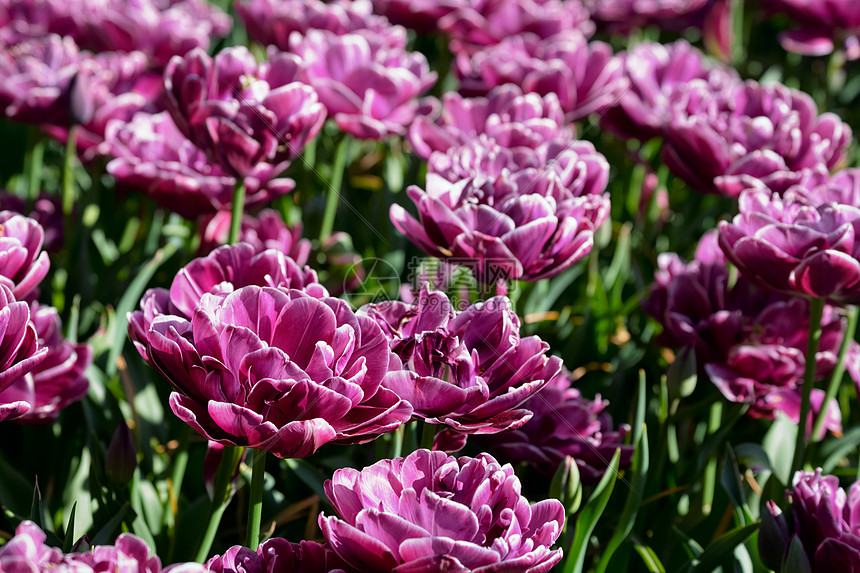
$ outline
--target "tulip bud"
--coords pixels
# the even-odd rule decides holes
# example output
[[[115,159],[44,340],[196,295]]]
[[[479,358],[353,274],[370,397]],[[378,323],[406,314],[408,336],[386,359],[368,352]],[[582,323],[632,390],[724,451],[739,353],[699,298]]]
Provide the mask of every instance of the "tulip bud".
[[[550,496],[560,500],[566,511],[568,516],[572,515],[579,509],[582,499],[582,486],[578,467],[574,458],[567,455],[560,465],[553,478],[550,485]]]
[[[127,484],[132,481],[137,462],[137,454],[132,434],[126,422],[122,420],[119,424],[114,434],[106,453],[105,464],[106,475],[110,480],[122,484]]]
[[[781,510],[773,501],[768,501],[765,510],[761,512],[761,523],[758,538],[758,548],[762,562],[769,568],[779,571],[783,558],[786,554],[791,536],[786,519]]]
[[[809,558],[799,538],[795,534],[792,538],[785,558],[779,571],[786,573],[812,573],[812,569]]]

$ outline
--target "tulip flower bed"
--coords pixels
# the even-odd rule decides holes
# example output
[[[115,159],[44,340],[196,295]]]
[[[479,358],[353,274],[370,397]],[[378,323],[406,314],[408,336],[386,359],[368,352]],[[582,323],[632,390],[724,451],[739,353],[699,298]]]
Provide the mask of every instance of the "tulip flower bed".
[[[860,2],[853,0],[106,0],[0,0],[0,407],[0,573],[55,571],[317,573],[860,572],[860,345],[856,340],[860,298],[860,161],[854,135],[860,125]]]

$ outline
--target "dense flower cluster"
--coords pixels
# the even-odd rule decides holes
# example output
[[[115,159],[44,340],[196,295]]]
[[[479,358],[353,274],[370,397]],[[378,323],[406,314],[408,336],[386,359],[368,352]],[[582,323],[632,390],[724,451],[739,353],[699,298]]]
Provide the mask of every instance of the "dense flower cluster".
[[[291,49],[304,60],[303,77],[317,92],[321,101],[340,129],[360,139],[382,140],[391,135],[403,135],[423,104],[417,98],[427,91],[436,81],[436,74],[430,71],[426,58],[420,53],[406,51],[403,46],[390,46],[376,40],[373,34],[348,33],[339,35],[327,30],[310,30],[304,37],[296,35],[291,39]]]
[[[520,493],[521,485],[510,465],[501,465],[486,453],[473,458],[453,458],[443,453],[419,449],[406,457],[380,461],[362,470],[340,469],[326,485],[326,495],[338,516],[320,515],[319,522],[331,549],[361,573],[398,570],[427,572],[448,570],[487,573],[494,571],[527,571],[531,573],[545,573],[561,560],[561,550],[550,550],[560,534],[564,516],[563,505],[553,498],[530,505]]]
[[[555,94],[570,121],[580,120],[592,113],[599,113],[612,104],[626,89],[626,80],[622,74],[620,61],[613,57],[611,46],[602,42],[588,40],[579,31],[569,31],[546,38],[541,38],[533,34],[524,34],[507,37],[499,43],[470,55],[458,54],[456,71],[461,81],[461,91],[471,94],[483,94],[493,87],[508,84],[520,86],[524,91],[544,95]]]
[[[661,343],[674,348],[689,346],[695,350],[698,363],[726,398],[732,401],[750,404],[750,416],[772,418],[780,410],[797,423],[800,413],[800,387],[805,366],[805,354],[809,325],[809,304],[807,300],[788,297],[770,290],[758,288],[743,274],[732,286],[725,258],[717,246],[715,234],[710,234],[701,241],[693,262],[686,263],[674,254],[661,254],[659,260],[659,270],[649,298],[643,302],[643,308],[664,326]],[[826,307],[822,323],[823,334],[816,360],[816,371],[819,378],[829,375],[835,366],[845,322],[832,307]],[[860,377],[860,346],[853,342],[848,352],[848,370],[856,378]],[[828,407],[827,428],[835,432],[841,429],[839,407],[832,402]],[[819,411],[825,394],[819,388],[812,392],[813,410]]]

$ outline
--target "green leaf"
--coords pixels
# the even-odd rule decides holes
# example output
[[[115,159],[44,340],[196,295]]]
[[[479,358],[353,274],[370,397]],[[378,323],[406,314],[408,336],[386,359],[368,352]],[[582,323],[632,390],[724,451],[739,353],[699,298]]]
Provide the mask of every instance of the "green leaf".
[[[777,411],[775,420],[771,425],[763,440],[762,446],[771,462],[774,475],[784,487],[791,483],[791,467],[794,455],[795,444],[797,433],[797,425],[781,412]]]
[[[689,397],[695,390],[697,383],[697,368],[695,354],[691,347],[684,347],[679,352],[674,361],[669,367],[667,371],[667,381],[670,401],[676,399]]]
[[[732,530],[722,536],[706,548],[704,552],[696,559],[691,562],[691,573],[708,573],[719,567],[727,555],[732,554],[737,546],[744,542],[758,530],[759,523],[755,522]]]
[[[132,486],[132,494],[131,499],[133,507],[138,516],[142,516],[148,530],[154,535],[159,535],[163,519],[164,506],[155,487],[151,482],[139,478],[139,472],[136,472],[136,478]]]
[[[131,508],[128,502],[125,502],[118,510],[116,513],[93,537],[90,542],[92,546],[109,544],[112,538],[114,533],[126,517]]]
[[[648,571],[652,573],[667,573],[665,568],[653,550],[653,549],[646,545],[642,544],[639,540],[634,537],[633,540],[635,550],[640,556]]]
[[[742,523],[749,521],[753,521],[749,508],[747,506],[746,496],[743,489],[740,477],[740,473],[735,454],[730,444],[726,442],[726,455],[723,461],[720,481],[728,496],[738,513],[738,517],[742,519]]]
[[[823,460],[820,464],[824,473],[832,473],[842,459],[846,457],[848,454],[856,452],[860,444],[860,427],[854,427],[846,432],[842,437],[828,441],[821,446],[818,453]]]
[[[649,466],[649,449],[647,431],[642,431],[639,443],[637,444],[632,463],[632,479],[629,485],[630,490],[621,515],[618,519],[617,525],[612,536],[603,552],[597,568],[597,573],[602,573],[607,570],[611,559],[614,553],[633,529],[642,500]]]
[[[68,553],[70,552],[74,543],[75,527],[75,517],[77,506],[76,502],[72,507],[67,522],[63,544],[63,552]]]
[[[106,368],[108,377],[114,376],[117,370],[117,359],[121,353],[127,339],[127,333],[128,321],[127,314],[136,308],[145,290],[158,268],[178,250],[174,243],[169,243],[154,253],[152,258],[139,269],[134,279],[128,287],[117,305],[116,316],[113,326],[113,344],[110,349]]]
[[[323,485],[326,479],[318,470],[302,459],[288,459],[284,461],[288,464],[287,465],[299,478],[303,482],[322,499],[327,499]]]
[[[577,518],[573,541],[567,554],[567,558],[564,565],[563,573],[582,573],[586,553],[591,535],[608,502],[618,476],[618,469],[620,461],[620,449],[618,449],[613,456],[607,469]]]

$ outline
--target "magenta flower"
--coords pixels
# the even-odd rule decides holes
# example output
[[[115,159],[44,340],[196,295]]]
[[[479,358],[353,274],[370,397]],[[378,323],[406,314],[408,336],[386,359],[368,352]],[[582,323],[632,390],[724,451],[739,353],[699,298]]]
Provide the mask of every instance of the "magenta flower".
[[[474,458],[453,458],[441,452],[418,450],[406,457],[381,461],[360,471],[349,469],[336,470],[332,479],[325,484],[326,495],[339,517],[320,515],[319,522],[330,548],[361,573],[384,571],[438,572],[443,571],[546,573],[561,560],[562,551],[549,549],[560,535],[565,510],[557,500],[549,499],[532,505],[520,494],[521,484],[510,465],[501,465],[486,453]]]
[[[131,573],[158,573],[162,570],[160,560],[149,548],[143,540],[132,534],[124,533],[118,536],[114,545],[106,546],[96,546],[83,553],[72,553],[64,555],[62,568],[67,567],[73,570],[90,570],[94,572],[123,570],[121,571]]]
[[[533,152],[538,159],[532,166],[490,177],[478,173],[454,183],[433,172],[428,173],[426,191],[412,185],[406,192],[418,208],[419,220],[410,215],[400,205],[392,205],[390,214],[393,225],[427,254],[443,259],[456,258],[458,263],[471,265],[480,279],[495,283],[500,279],[538,280],[556,275],[587,254],[593,243],[593,233],[608,216],[609,196],[601,195],[608,181],[608,163],[588,142],[577,142],[567,146],[564,139]]]
[[[693,80],[701,80],[709,91],[719,91],[740,82],[738,76],[730,67],[710,65],[699,51],[684,40],[679,40],[671,44],[644,43],[618,55],[625,76],[629,83],[629,88],[621,94],[617,101],[601,118],[601,125],[620,136],[645,141],[660,135],[673,118],[672,104],[678,97],[678,91]]]
[[[30,304],[24,301],[17,301],[8,287],[0,282],[0,392],[5,391],[8,387],[27,374],[47,358],[49,350],[39,345],[36,327],[31,319]],[[13,399],[8,402],[4,400],[0,401],[0,421],[19,418],[30,410],[31,402],[19,399]]]
[[[543,95],[556,94],[569,121],[580,120],[592,113],[599,112],[614,103],[626,87],[627,81],[622,74],[620,61],[613,57],[611,46],[601,42],[588,42],[580,32],[570,31],[544,39],[532,34],[509,36],[497,44],[477,52],[470,57],[464,54],[458,55],[456,71],[461,81],[461,91],[474,95],[486,93],[492,87],[510,83],[520,86],[524,92],[533,92]]]
[[[63,246],[63,222],[61,200],[59,196],[42,192],[31,207],[32,210],[25,216],[35,221],[44,231],[44,241],[43,246],[46,251],[51,253],[59,251]],[[16,194],[0,190],[0,211],[12,211],[18,213],[24,213],[28,206],[27,202]]]
[[[809,325],[809,302],[804,299],[791,297],[766,289],[757,288],[743,275],[731,286],[726,260],[716,246],[714,234],[708,234],[701,242],[694,261],[686,263],[674,254],[661,254],[655,285],[642,307],[660,322],[664,329],[659,340],[664,345],[676,348],[688,346],[695,349],[698,364],[727,399],[733,402],[750,404],[749,415],[758,418],[773,419],[779,410],[797,423],[800,413],[800,393],[805,365],[805,354]],[[835,366],[846,322],[830,306],[826,306],[822,322],[822,337],[816,359],[816,377],[828,377]],[[856,379],[860,370],[860,346],[853,342],[846,357],[849,373]],[[838,404],[827,403],[828,415],[826,429],[836,432],[841,428]],[[822,390],[814,389],[812,396],[813,411],[821,408],[824,395]]]
[[[161,108],[163,81],[160,75],[151,70],[146,56],[141,52],[122,53],[114,52],[82,58],[75,80],[76,91],[80,95],[71,117],[71,123],[76,123],[76,144],[84,159],[90,160],[100,153],[99,147],[104,142],[108,123],[114,120],[129,121],[139,111],[154,112]],[[68,125],[45,125],[45,131],[65,144],[68,136]]]
[[[773,523],[772,534],[760,539],[760,546],[771,561],[782,561],[787,558],[790,541],[796,537],[801,542],[804,552],[794,552],[794,558],[802,562],[786,563],[781,570],[786,573],[797,570],[820,571],[856,571],[860,556],[860,523],[857,505],[860,498],[860,482],[853,483],[847,492],[841,487],[836,476],[822,474],[821,468],[813,472],[797,472],[793,479],[793,488],[785,492],[791,504],[792,521],[791,526],[773,502],[768,502],[769,522]]]
[[[255,216],[243,215],[238,241],[251,244],[257,253],[271,248],[284,254],[301,266],[307,263],[311,248],[310,240],[302,238],[302,226],[301,221],[292,226],[287,225],[279,213],[271,209],[264,209]],[[225,244],[228,236],[231,216],[228,211],[220,211],[214,215],[205,226],[199,252],[201,254],[207,254],[219,246]]]
[[[363,0],[351,1],[337,0],[330,2],[324,2],[320,0],[245,0],[236,3],[236,9],[246,28],[251,39],[264,46],[272,45],[283,51],[291,51],[291,42],[290,37],[294,32],[304,37],[310,30],[327,30],[336,35],[359,33],[380,47],[406,48],[406,35],[404,29],[390,25],[386,18],[372,14],[373,7],[369,1]]]
[[[11,211],[1,211],[0,216],[0,283],[8,287],[16,299],[22,300],[32,293],[47,274],[50,264],[47,253],[43,251],[44,231],[40,225],[32,219]]]
[[[138,113],[128,123],[117,120],[109,122],[106,130],[105,153],[113,158],[107,165],[107,170],[116,180],[120,187],[144,192],[164,207],[190,219],[218,211],[229,212],[232,202],[235,179],[189,140],[180,132],[167,112],[155,114]],[[279,167],[266,162],[256,164],[244,178],[246,189],[245,207],[250,208],[268,203],[274,198],[292,190],[295,184],[290,178],[278,178],[281,171]]]
[[[232,19],[214,5],[204,0],[110,0],[99,4],[80,2],[70,13],[77,29],[73,34],[79,45],[94,51],[145,52],[156,67],[163,67],[173,56],[183,56],[194,48],[209,49],[211,41],[226,36],[232,27]]]
[[[455,92],[446,93],[443,97],[441,115],[434,120],[425,116],[416,117],[409,132],[409,137],[415,151],[420,157],[427,159],[435,151],[445,152],[449,149],[467,144],[480,135],[486,135],[503,147],[512,148],[524,147],[533,149],[544,143],[557,137],[571,137],[570,131],[564,127],[564,114],[555,95],[524,94],[518,86],[509,84],[492,89],[486,97],[465,98]]]
[[[146,292],[141,302],[141,310],[129,314],[129,335],[143,358],[147,359],[147,334],[156,318],[174,316],[186,321],[190,320],[203,295],[208,293],[225,294],[246,286],[282,287],[292,289],[300,289],[318,298],[329,296],[326,290],[319,284],[316,273],[308,267],[303,268],[283,253],[273,250],[257,252],[252,245],[244,243],[219,247],[207,256],[195,259],[178,272],[169,290],[161,288],[152,289]]]
[[[370,319],[355,316],[343,300],[329,298],[318,299],[293,289],[247,286],[228,293],[202,294],[190,320],[176,315],[156,316],[142,333],[137,325],[130,327],[136,343],[151,364],[176,388],[169,401],[175,414],[202,435],[219,443],[267,450],[282,458],[307,457],[325,443],[364,443],[394,429],[410,418],[412,406],[381,385],[393,359],[381,329]]]
[[[56,309],[48,306],[33,303],[31,310],[31,319],[37,332],[39,349],[47,349],[47,355],[27,373],[21,376],[0,392],[0,403],[6,404],[20,402],[24,402],[30,405],[29,410],[15,421],[24,424],[38,424],[47,423],[56,419],[60,411],[85,396],[89,387],[89,382],[84,373],[92,361],[92,349],[89,345],[72,343],[62,337],[62,325]]]
[[[616,449],[621,449],[620,467],[624,469],[630,467],[634,446],[624,444],[625,437],[631,428],[625,423],[614,430],[611,415],[604,410],[609,404],[598,395],[594,400],[585,399],[578,390],[572,386],[570,375],[566,371],[564,376],[559,376],[522,405],[533,413],[532,418],[519,429],[501,434],[477,437],[474,443],[497,458],[515,464],[525,462],[533,465],[541,472],[552,475],[567,456],[573,457],[578,467],[581,478],[585,484],[595,484],[604,475]]]
[[[81,57],[72,38],[49,35],[42,37],[0,46],[0,105],[6,117],[17,122],[40,124],[58,124],[67,125],[69,121],[72,81],[77,73]]]
[[[446,295],[438,291],[431,291],[424,285],[416,303],[386,302],[364,307],[361,311],[381,325],[389,340],[390,347],[402,362],[404,369],[390,374],[383,384],[412,405],[414,416],[432,424],[441,424],[463,433],[495,433],[518,428],[531,417],[531,412],[519,406],[562,372],[560,358],[545,356],[549,346],[536,336],[521,338],[519,320],[506,297],[495,297],[457,313]]]
[[[348,566],[332,551],[325,545],[310,541],[303,541],[297,544],[281,538],[270,538],[259,546],[256,551],[240,546],[231,547],[223,556],[215,556],[206,563],[206,570],[212,573],[268,573],[276,571],[295,573],[353,573],[353,569]]]
[[[32,571],[36,572],[56,567],[61,563],[63,556],[61,550],[44,545],[47,538],[44,532],[33,521],[23,521],[17,526],[14,537],[0,547],[0,570],[12,572],[23,571],[28,572]]]
[[[673,173],[699,191],[737,196],[742,186],[737,183],[745,174],[761,178],[782,171],[796,171],[821,165],[830,170],[842,160],[851,137],[851,129],[832,113],[818,114],[811,98],[805,93],[779,85],[764,86],[751,81],[726,86],[716,91],[704,82],[693,80],[680,92],[673,108],[674,118],[666,128],[663,160]]]
[[[591,17],[599,26],[607,28],[614,33],[628,34],[632,29],[654,25],[667,30],[682,30],[688,27],[701,27],[712,5],[719,3],[720,0],[584,0],[591,13]]]
[[[373,10],[384,16],[394,24],[413,29],[422,34],[427,34],[438,31],[439,22],[442,18],[456,9],[467,5],[467,0],[373,0]]]
[[[740,212],[731,223],[720,222],[720,245],[727,257],[749,279],[778,291],[851,304],[860,302],[860,246],[855,242],[860,216],[860,208],[853,205],[830,202],[815,204],[797,194],[791,194],[784,199],[764,191],[750,190],[742,193],[739,199]]]
[[[860,60],[860,5],[850,0],[821,0],[814,2],[807,0],[766,0],[762,3],[771,11],[788,14],[800,27],[781,33],[780,40],[783,48],[788,51],[813,56],[827,55],[836,50],[843,50],[848,60]]]
[[[165,70],[165,84],[167,107],[178,129],[232,177],[253,175],[259,164],[265,162],[280,166],[297,156],[320,129],[325,119],[325,109],[319,102],[313,88],[298,81],[301,65],[297,58],[289,54],[271,52],[268,61],[258,65],[252,54],[244,47],[222,49],[213,59],[201,49],[192,50],[184,58],[177,56],[172,59]]]
[[[382,140],[391,135],[404,135],[420,107],[418,97],[429,89],[436,81],[436,73],[430,72],[426,58],[418,52],[408,52],[400,47],[383,47],[372,40],[373,34],[358,33],[338,34],[321,30],[310,30],[305,37],[294,35],[290,46],[304,61],[303,77],[317,92],[321,101],[340,129],[358,138]]]
[[[588,11],[579,0],[562,1],[558,0],[475,0],[458,7],[439,21],[439,28],[448,34],[451,39],[450,46],[453,53],[469,55],[484,47],[498,44],[508,37],[523,34],[533,34],[542,40],[563,32],[575,31],[589,37],[594,31],[594,24],[590,21]]]

